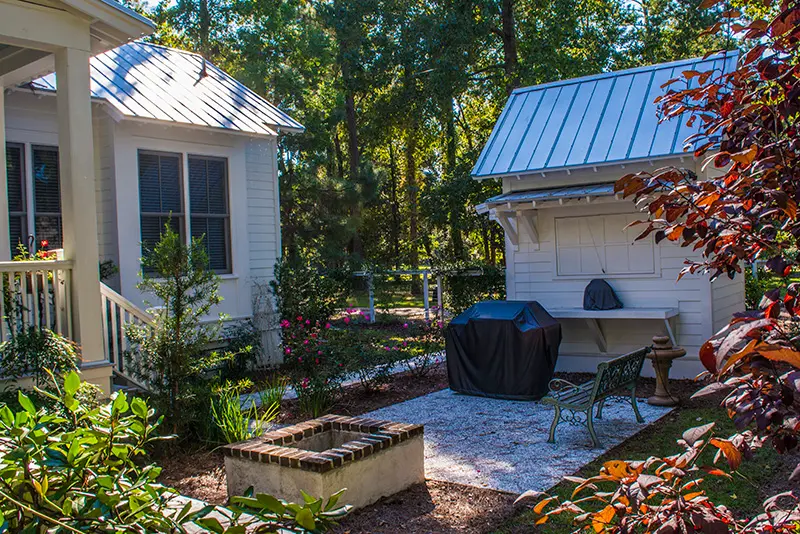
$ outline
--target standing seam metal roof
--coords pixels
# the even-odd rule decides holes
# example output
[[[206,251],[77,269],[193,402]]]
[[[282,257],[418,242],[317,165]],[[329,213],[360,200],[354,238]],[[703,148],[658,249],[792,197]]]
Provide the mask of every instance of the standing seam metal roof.
[[[697,58],[554,82],[515,90],[509,98],[472,172],[473,177],[483,178],[611,163],[683,154],[686,137],[698,132],[701,120],[691,127],[686,126],[687,115],[659,123],[655,99],[666,91],[663,84],[686,70],[707,71],[713,69],[729,72],[735,67],[739,52],[733,51],[703,59]]]
[[[257,135],[276,135],[276,130],[303,131],[303,126],[223,71],[197,54],[142,42],[131,42],[91,58],[91,97],[104,100],[124,117],[167,121],[181,124],[222,129]],[[34,89],[46,91],[56,91],[55,73],[31,82]]]

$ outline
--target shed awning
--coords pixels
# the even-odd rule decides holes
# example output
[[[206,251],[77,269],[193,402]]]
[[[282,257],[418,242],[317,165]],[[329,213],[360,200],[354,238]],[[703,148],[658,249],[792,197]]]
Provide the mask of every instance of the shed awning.
[[[521,191],[506,193],[492,197],[476,207],[476,211],[481,214],[498,207],[506,207],[510,209],[518,209],[523,206],[529,209],[534,209],[541,203],[549,201],[562,201],[607,196],[614,196],[614,183],[571,186],[543,189]]]

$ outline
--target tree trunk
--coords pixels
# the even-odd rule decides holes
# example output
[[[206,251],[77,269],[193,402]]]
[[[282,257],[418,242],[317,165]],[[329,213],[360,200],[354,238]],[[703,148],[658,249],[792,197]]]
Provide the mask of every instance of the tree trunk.
[[[348,135],[348,160],[349,180],[356,185],[361,184],[360,169],[360,156],[354,91],[353,87],[354,83],[347,54],[346,44],[340,39],[339,45],[340,49],[339,57],[345,94],[344,102],[346,127]],[[359,232],[361,213],[361,198],[356,198],[350,208],[350,215],[354,222],[354,234],[351,241],[350,250],[352,254],[358,257],[363,256],[363,244]]]
[[[519,84],[518,60],[517,43],[514,13],[514,4],[515,0],[502,0],[501,13],[501,20],[502,24],[501,37],[503,45],[504,59],[504,68],[506,79],[506,90],[509,95]]]
[[[442,105],[442,118],[445,130],[445,158],[444,173],[445,181],[451,182],[455,179],[457,142],[456,135],[455,114],[453,108],[453,96],[448,94],[443,100]],[[464,248],[463,237],[461,231],[461,211],[462,207],[459,202],[450,202],[449,223],[453,255],[456,259],[460,259],[464,258]]]
[[[412,116],[406,129],[405,152],[405,181],[407,196],[409,215],[409,261],[411,269],[415,270],[419,268],[419,251],[418,204],[419,188],[417,178],[416,154],[418,129],[416,116]],[[418,276],[412,276],[411,294],[417,295],[421,293],[421,284]]]
[[[392,222],[390,231],[391,239],[391,245],[393,254],[393,264],[395,269],[399,269],[400,263],[400,242],[399,233],[400,229],[399,212],[399,208],[397,200],[397,169],[394,146],[394,142],[390,141],[389,147],[390,163],[390,192],[391,218]]]

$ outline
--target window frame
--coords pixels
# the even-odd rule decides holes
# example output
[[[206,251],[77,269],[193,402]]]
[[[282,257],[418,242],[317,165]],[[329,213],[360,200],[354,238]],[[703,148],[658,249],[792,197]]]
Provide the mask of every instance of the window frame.
[[[9,203],[8,215],[9,221],[9,239],[11,238],[10,233],[10,222],[12,218],[19,218],[21,223],[21,236],[23,240],[22,244],[27,248],[29,246],[28,237],[30,235],[28,229],[30,223],[29,218],[28,193],[28,175],[27,152],[25,143],[8,141],[5,146],[7,159],[9,149],[18,149],[20,153],[20,191],[22,211],[12,211]],[[17,248],[19,243],[12,243],[10,252],[12,259],[17,253]],[[7,189],[8,187],[8,176],[6,176],[7,180]]]
[[[146,149],[137,149],[137,183],[139,222],[140,256],[143,258],[145,254],[143,237],[142,232],[142,218],[147,217],[158,218],[160,224],[160,220],[164,218],[168,219],[173,218],[177,219],[179,236],[183,242],[186,242],[186,217],[185,176],[183,154],[179,152],[162,151]],[[142,210],[141,187],[141,162],[140,158],[142,155],[155,156],[159,157],[159,187],[161,187],[161,178],[160,157],[173,157],[177,159],[178,163],[178,179],[179,195],[181,210],[179,213],[174,212],[146,212]]]
[[[206,219],[222,219],[224,224],[225,240],[225,251],[226,269],[213,269],[214,272],[221,275],[233,274],[233,263],[231,221],[230,192],[230,177],[229,158],[222,156],[218,156],[201,154],[187,153],[186,158],[187,168],[185,182],[188,202],[187,220],[188,224],[188,228],[187,243],[192,237],[192,231],[191,227],[193,218]],[[192,210],[190,175],[189,167],[192,160],[213,161],[222,162],[224,170],[224,200],[225,214],[202,213],[194,214]],[[208,194],[208,177],[206,174],[206,194],[207,202],[210,197]]]
[[[63,247],[64,232],[63,229],[63,207],[61,201],[61,188],[62,182],[60,172],[60,149],[58,145],[52,145],[41,143],[30,143],[30,160],[31,164],[30,171],[26,176],[30,181],[31,202],[28,206],[32,208],[32,217],[31,217],[34,239],[33,248],[37,251],[42,240],[38,234],[37,221],[37,217],[52,217],[58,219],[59,236],[61,242],[56,246],[52,246],[48,247],[58,249]],[[35,173],[33,164],[35,156],[36,150],[41,151],[55,152],[58,163],[56,167],[58,183],[58,212],[43,211],[39,211],[36,206],[36,182],[34,174]]]

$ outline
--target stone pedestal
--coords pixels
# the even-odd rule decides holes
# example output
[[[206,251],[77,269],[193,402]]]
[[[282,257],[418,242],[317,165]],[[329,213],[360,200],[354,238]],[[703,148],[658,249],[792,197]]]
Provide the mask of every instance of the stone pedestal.
[[[682,357],[686,354],[686,350],[679,347],[673,347],[669,337],[665,336],[657,336],[653,338],[653,350],[646,356],[650,359],[655,371],[656,379],[656,388],[653,396],[647,399],[648,404],[659,406],[676,406],[680,400],[669,392],[669,373],[674,359]]]

